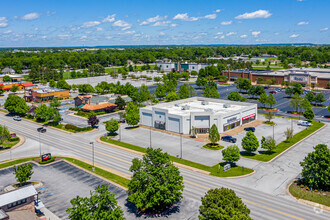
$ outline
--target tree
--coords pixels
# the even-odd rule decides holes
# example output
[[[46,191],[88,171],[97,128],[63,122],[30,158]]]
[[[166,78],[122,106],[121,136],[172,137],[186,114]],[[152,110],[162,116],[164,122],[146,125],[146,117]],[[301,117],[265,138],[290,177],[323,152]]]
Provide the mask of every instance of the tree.
[[[305,99],[306,99],[311,103],[315,100],[315,96],[314,93],[310,92],[309,92],[305,95]]]
[[[115,100],[115,103],[119,109],[123,109],[125,107],[126,103],[124,99],[120,96],[117,96]]]
[[[178,96],[179,94],[180,99],[185,99],[191,97],[192,95],[196,95],[196,92],[193,87],[188,85],[189,84],[184,84],[180,86],[178,92]]]
[[[207,220],[216,219],[220,220],[239,219],[252,220],[249,215],[250,211],[242,201],[235,193],[233,190],[221,187],[223,188],[210,189],[201,200],[202,204],[199,209],[200,215],[198,216],[200,220]]]
[[[32,164],[23,164],[19,166],[15,166],[13,167],[14,171],[14,174],[16,179],[20,184],[21,186],[27,182],[31,177],[34,172],[33,173],[33,168]]]
[[[212,144],[215,145],[218,141],[219,143],[220,138],[220,134],[219,134],[217,126],[214,124],[213,124],[210,129],[209,132],[209,137],[208,137]]]
[[[289,103],[290,106],[295,108],[296,110],[297,113],[298,111],[298,109],[301,108],[302,101],[303,101],[302,97],[297,93],[295,93]]]
[[[274,113],[272,112],[267,112],[265,115],[265,117],[268,121],[269,123],[274,117]]]
[[[35,110],[35,117],[37,117],[39,119],[44,119],[42,120],[47,121],[49,116],[48,112],[48,108],[46,104],[42,104],[38,106]]]
[[[251,80],[246,78],[238,78],[237,81],[237,89],[242,90],[240,89],[247,91],[248,91],[251,86]]]
[[[230,93],[227,97],[227,99],[234,101],[240,101],[242,97],[241,96],[237,91],[234,91],[230,92]]]
[[[207,83],[207,79],[205,77],[201,77],[199,75],[196,81],[196,85],[199,87],[206,87],[208,82]]]
[[[270,95],[268,96],[266,102],[270,107],[271,108],[273,108],[271,107],[277,103],[277,102],[275,98],[272,94],[268,94]]]
[[[240,151],[238,147],[236,146],[238,145],[231,145],[226,148],[227,149],[222,150],[222,152],[223,160],[224,160],[229,163],[233,163],[238,161],[240,158]]]
[[[263,135],[262,137],[261,144],[261,148],[265,149],[269,152],[273,152],[273,151],[276,147],[276,141],[271,137],[270,136],[266,138]]]
[[[291,97],[294,93],[294,91],[291,87],[287,87],[285,90],[285,94],[286,94]]]
[[[29,110],[29,106],[26,103],[24,99],[18,96],[13,94],[9,94],[9,95],[6,100],[4,105],[5,109],[9,111],[10,113],[17,114],[24,114]]]
[[[10,90],[10,91],[14,93],[18,91],[19,89],[19,87],[18,86],[14,84]]]
[[[116,120],[112,118],[111,120],[110,118],[110,120],[106,122],[106,126],[105,126],[107,131],[111,133],[115,133],[119,128],[119,122]]]
[[[317,93],[314,100],[316,104],[317,103],[319,105],[323,102],[325,102],[326,101],[325,96],[326,95],[322,92],[318,93]]]
[[[302,167],[302,172],[301,174],[303,178],[302,181],[308,186],[313,189],[320,189],[325,191],[329,191],[330,187],[330,149],[328,149],[327,145],[323,144],[319,144],[314,147],[314,151],[308,154],[300,164]]]
[[[53,87],[52,88],[56,87],[56,83],[52,78],[49,82],[49,87]]]
[[[132,125],[134,126],[138,124],[140,120],[139,110],[138,107],[131,102],[130,101],[125,109],[126,119],[126,121],[128,125]]]
[[[2,125],[0,125],[0,145],[1,145],[10,138],[10,133],[7,127]]]
[[[77,89],[77,85],[76,84],[72,84],[71,89],[74,91],[78,90]]]
[[[220,96],[219,97],[219,93],[217,89],[218,88],[212,87],[210,88],[208,85],[204,90],[203,96],[204,95],[205,97],[214,98],[219,98]]]
[[[265,105],[266,104],[268,100],[268,95],[267,97],[266,93],[263,93],[263,95],[262,93],[258,99],[259,103],[260,102],[264,107]]]
[[[167,153],[163,153],[161,149],[156,149],[148,148],[142,159],[135,158],[132,162],[133,163],[129,170],[134,173],[128,187],[128,200],[136,205],[136,208],[144,212],[160,212],[168,208],[175,203],[180,201],[182,198],[182,192],[184,187],[183,178],[180,174],[179,168],[173,165]]]
[[[165,97],[166,95],[166,89],[165,85],[161,84],[158,84],[158,85],[155,90],[154,94],[155,94],[157,98],[161,99]]]
[[[301,107],[301,108],[305,109],[305,110],[312,107],[312,106],[308,100],[307,101],[306,97],[302,100]]]
[[[6,91],[3,89],[3,85],[0,85],[0,95],[1,95]]]
[[[62,89],[66,89],[70,90],[71,88],[71,86],[64,80],[59,80],[56,85],[56,87]]]
[[[241,144],[244,150],[248,151],[251,155],[251,152],[253,152],[257,150],[259,146],[259,142],[257,138],[256,137],[253,132],[249,131],[245,134],[247,135],[242,139],[242,143]]]
[[[3,77],[3,82],[11,82],[12,80],[10,76],[6,75]]]
[[[79,94],[80,93],[93,93],[95,91],[93,87],[89,84],[82,84],[78,85]]]
[[[170,92],[170,93],[166,95],[167,102],[168,101],[174,101],[179,99],[179,95],[175,92]]]
[[[313,110],[311,109],[313,108],[307,108],[303,113],[303,115],[306,119],[311,120],[315,117],[315,114]]]
[[[289,142],[289,139],[293,137],[293,129],[289,128],[287,128],[287,129],[284,133],[286,137],[286,142]]]
[[[106,219],[113,219],[124,220],[123,211],[116,201],[115,194],[108,190],[108,185],[102,185],[96,187],[95,191],[90,191],[90,197],[83,198],[78,196],[70,201],[73,207],[66,210],[71,220],[92,219],[99,219],[97,220]]]
[[[302,85],[298,83],[294,83],[293,86],[292,90],[293,88],[293,94],[297,94],[296,93],[300,95],[303,93]]]
[[[99,120],[96,115],[91,115],[90,117],[89,115],[88,124],[92,126],[90,127],[95,127],[97,124],[98,126]]]
[[[57,97],[56,97],[50,102],[50,106],[56,108],[60,107],[61,106],[61,102],[59,101]]]

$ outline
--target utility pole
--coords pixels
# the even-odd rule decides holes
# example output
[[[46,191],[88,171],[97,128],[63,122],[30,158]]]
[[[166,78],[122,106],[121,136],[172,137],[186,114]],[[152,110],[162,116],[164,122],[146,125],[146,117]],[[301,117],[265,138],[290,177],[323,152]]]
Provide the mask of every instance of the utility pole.
[[[94,160],[94,142],[90,142],[90,143],[92,146],[92,158],[93,164],[92,171],[95,171]]]

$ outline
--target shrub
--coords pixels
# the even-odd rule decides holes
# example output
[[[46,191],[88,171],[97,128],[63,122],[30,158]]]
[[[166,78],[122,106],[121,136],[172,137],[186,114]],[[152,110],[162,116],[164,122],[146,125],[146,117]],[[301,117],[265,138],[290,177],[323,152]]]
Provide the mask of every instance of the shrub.
[[[17,137],[10,138],[9,141],[12,142],[19,141],[19,137],[15,136]]]
[[[65,129],[74,130],[76,130],[78,127],[74,125],[70,124],[66,124],[65,127]]]

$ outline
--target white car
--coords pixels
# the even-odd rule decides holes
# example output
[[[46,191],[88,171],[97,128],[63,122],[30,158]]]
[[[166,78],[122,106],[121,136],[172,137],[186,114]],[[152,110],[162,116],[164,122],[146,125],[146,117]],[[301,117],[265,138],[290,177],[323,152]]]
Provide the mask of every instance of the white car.
[[[298,121],[298,125],[305,126],[311,126],[312,124],[310,122],[306,121]]]
[[[16,116],[12,118],[14,119],[13,120],[17,121],[21,121],[21,117],[20,116]]]

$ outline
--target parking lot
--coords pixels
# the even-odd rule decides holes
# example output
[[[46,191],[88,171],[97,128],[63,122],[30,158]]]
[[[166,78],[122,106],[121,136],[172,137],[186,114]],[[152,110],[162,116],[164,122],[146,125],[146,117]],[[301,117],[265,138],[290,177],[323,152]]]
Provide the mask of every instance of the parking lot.
[[[90,196],[90,191],[95,189],[99,185],[108,184],[109,190],[116,194],[116,197],[119,205],[123,208],[125,217],[127,219],[138,219],[142,218],[145,219],[146,217],[137,215],[133,212],[135,207],[127,201],[127,195],[125,190],[78,168],[64,161],[61,161],[42,167],[33,164],[34,173],[32,176],[31,181],[41,181],[44,185],[36,191],[40,192],[39,197],[46,207],[47,208],[61,219],[68,219],[68,215],[65,210],[71,206],[70,200],[78,195],[82,197]],[[179,206],[166,216],[157,218],[158,219],[197,219],[199,204],[200,206],[200,201],[185,198],[177,205]],[[0,193],[4,188],[6,186],[16,183],[12,168],[8,168],[6,169],[0,170]]]
[[[136,129],[125,129],[125,125],[121,125],[121,141],[146,148],[150,146],[150,141],[153,148],[160,148],[167,152],[171,155],[181,157],[181,142],[182,144],[182,158],[210,166],[213,166],[222,160],[222,155],[221,150],[217,151],[209,150],[202,147],[205,143],[189,138],[182,138],[179,136],[166,133],[159,131],[141,127]],[[285,140],[284,132],[287,128],[291,128],[291,119],[276,117],[273,120],[276,124],[273,131],[273,126],[262,124],[256,127],[255,134],[260,143],[262,136],[268,137],[269,136],[273,136],[273,132],[277,144]],[[242,139],[247,133],[244,131],[234,136],[237,140],[236,145],[243,151],[241,144]],[[295,134],[307,127],[298,126],[296,120],[292,120],[292,126]],[[219,144],[226,147],[233,144],[225,141],[220,141]],[[263,115],[258,114],[259,119],[265,120]],[[264,150],[259,146],[257,153]],[[119,140],[119,135],[114,138]]]

